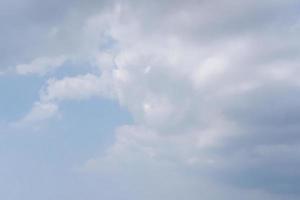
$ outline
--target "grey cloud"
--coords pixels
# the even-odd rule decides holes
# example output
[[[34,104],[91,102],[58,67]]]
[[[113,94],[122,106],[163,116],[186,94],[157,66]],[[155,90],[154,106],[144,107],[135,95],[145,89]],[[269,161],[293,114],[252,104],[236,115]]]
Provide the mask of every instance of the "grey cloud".
[[[136,117],[137,123],[157,132],[163,139],[170,140],[156,150],[166,157],[184,159],[186,152],[191,151],[195,158],[210,158],[213,164],[199,166],[199,173],[204,174],[208,172],[214,179],[243,188],[264,190],[272,193],[292,196],[298,194],[299,176],[297,169],[299,165],[299,142],[298,138],[299,127],[297,123],[299,117],[298,102],[299,84],[294,75],[299,73],[297,66],[298,62],[299,42],[297,38],[299,17],[295,9],[298,5],[296,1],[281,2],[277,1],[247,2],[238,5],[226,1],[192,2],[186,4],[163,2],[162,6],[153,4],[146,8],[139,4],[125,9],[124,14],[134,9],[129,15],[137,21],[139,34],[130,42],[141,43],[142,53],[125,44],[124,51],[129,52],[128,63],[118,63],[116,68],[128,73],[129,81],[120,85],[122,101]],[[184,143],[172,141],[172,137],[182,134],[182,139],[190,137],[189,132],[195,132],[200,141],[208,139],[204,136],[212,137],[216,145],[205,147],[191,147]],[[217,73],[209,71],[201,71],[201,66],[205,66],[207,58],[210,65],[221,65],[224,59],[224,70]],[[200,71],[199,78],[205,78],[194,86],[191,76],[199,66]],[[166,42],[172,36],[176,37],[174,47]],[[170,106],[166,114],[161,112],[160,106]],[[142,69],[148,66],[152,68],[145,76]],[[154,12],[156,16],[151,18],[151,8],[160,7]],[[115,39],[121,43],[127,39],[121,36]],[[178,147],[174,152],[165,150],[173,146]],[[222,127],[226,123],[231,124],[234,128]],[[155,114],[162,116],[157,123]],[[149,145],[156,149],[156,141]],[[201,73],[207,73],[208,78],[203,77]],[[156,43],[147,43],[147,39]],[[177,56],[173,62],[173,53]],[[131,91],[129,96],[125,91]],[[134,56],[130,57],[131,50]]]
[[[89,16],[105,7],[107,3],[104,1],[82,1],[78,0],[54,1],[46,1],[26,0],[21,2],[13,0],[9,1],[4,0],[0,2],[1,15],[0,19],[1,27],[0,40],[1,44],[0,51],[1,56],[0,59],[1,60],[0,65],[2,69],[7,69],[21,63],[27,63],[38,57],[53,56],[61,56],[61,54],[66,53],[66,45],[70,46],[77,42],[75,40],[67,42],[68,37],[78,37],[78,30],[84,20]],[[52,33],[66,25],[66,23],[72,23],[72,30],[69,30],[69,36],[62,38],[53,38]]]
[[[299,158],[300,145],[299,134],[300,126],[298,125],[299,117],[299,105],[298,101],[299,93],[299,87],[296,87],[280,83],[274,84],[260,88],[242,96],[236,96],[230,97],[229,104],[224,107],[229,118],[239,125],[239,132],[237,136],[228,140],[223,147],[220,153],[225,157],[224,162],[229,164],[229,168],[225,167],[222,169],[225,176],[236,184],[249,187],[263,188],[278,193],[285,193],[292,194],[299,193],[298,187],[300,178],[298,171],[300,162]],[[235,169],[232,172],[230,168]]]

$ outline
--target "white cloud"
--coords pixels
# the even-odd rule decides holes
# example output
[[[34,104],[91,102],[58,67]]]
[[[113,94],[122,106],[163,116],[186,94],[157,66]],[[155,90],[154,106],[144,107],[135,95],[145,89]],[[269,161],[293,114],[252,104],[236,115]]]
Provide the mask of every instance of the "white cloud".
[[[106,79],[106,75],[98,76],[91,74],[84,74],[86,75],[81,75],[73,77],[66,77],[60,80],[52,79],[48,80],[47,84],[41,92],[41,101],[44,102],[52,101],[73,100],[77,100],[88,99],[95,96],[108,96],[112,95],[113,91],[110,91],[110,86]]]
[[[20,122],[22,124],[37,124],[41,122],[42,121],[47,120],[54,117],[54,116],[58,116],[58,109],[57,105],[50,103],[42,103],[39,102],[35,103],[32,109]]]
[[[294,31],[289,31],[298,21],[290,21],[293,15],[292,0],[286,3],[265,1],[258,3],[247,2],[243,5],[223,1],[178,3],[171,6],[166,2],[159,4],[153,3],[151,8],[157,12],[155,16],[142,4],[134,5],[129,1],[121,5],[119,12],[120,19],[108,24],[108,31],[117,43],[118,49],[111,52],[115,65],[111,68],[100,68],[110,75],[118,99],[132,114],[136,123],[130,128],[120,129],[117,133],[116,143],[104,157],[92,159],[92,163],[102,169],[106,164],[109,168],[115,165],[126,166],[128,162],[139,168],[139,163],[149,159],[155,162],[170,162],[182,167],[187,171],[194,171],[215,181],[223,182],[244,189],[247,194],[253,189],[277,195],[279,199],[287,194],[297,194],[295,182],[299,181],[298,173],[293,169],[286,175],[283,187],[280,174],[285,174],[285,169],[269,171],[273,162],[255,152],[260,145],[286,144],[291,137],[299,145],[299,138],[293,132],[299,128],[290,129],[285,121],[281,131],[276,130],[274,125],[285,118],[276,118],[266,113],[278,111],[277,115],[283,115],[289,109],[288,105],[272,104],[273,99],[282,99],[278,84],[286,88],[294,88],[293,92],[284,94],[290,96],[297,94],[300,89],[294,75],[299,73],[295,68],[299,60],[293,53],[299,52],[298,40]],[[276,163],[286,162],[298,167],[299,161],[289,160],[279,156]],[[269,124],[260,124],[254,117],[265,116]],[[278,19],[275,14],[279,9],[285,19]],[[268,109],[262,109],[264,104],[270,104]],[[298,108],[299,104],[293,101],[293,106]],[[295,114],[292,120],[296,120],[299,115]],[[234,5],[238,7],[235,11],[231,10]],[[163,12],[154,8],[164,8]],[[109,158],[110,163],[102,160]],[[276,141],[275,136],[282,139]],[[273,16],[272,21],[267,15]],[[283,42],[280,38],[287,38]],[[147,70],[150,65],[152,70]]]
[[[47,57],[43,57],[35,59],[30,63],[28,64],[21,64],[16,66],[16,71],[17,73],[22,75],[31,74],[36,74],[43,75],[49,72],[53,71],[62,65],[66,60],[67,59],[63,56],[60,56],[58,57],[51,58]]]
[[[66,77],[60,80],[54,79],[50,79],[45,86],[40,92],[40,98],[38,102],[34,104],[31,110],[21,121],[24,123],[28,123],[37,122],[41,120],[52,119],[58,111],[58,106],[61,101],[74,100],[84,100],[89,99],[95,97],[104,97],[112,98],[114,94],[113,89],[108,81],[108,77],[104,74],[98,76],[91,74],[82,75],[71,77]]]

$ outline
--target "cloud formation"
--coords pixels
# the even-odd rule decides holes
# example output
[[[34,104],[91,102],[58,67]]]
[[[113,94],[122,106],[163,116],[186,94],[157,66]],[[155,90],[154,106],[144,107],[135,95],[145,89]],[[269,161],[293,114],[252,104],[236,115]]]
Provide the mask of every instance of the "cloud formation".
[[[298,28],[299,20],[294,10],[295,2],[289,1],[284,3],[268,1],[240,4],[231,3],[227,1],[190,2],[184,4],[177,2],[171,6],[169,2],[151,5],[152,10],[145,4],[133,5],[129,3],[119,7],[120,22],[111,26],[111,35],[120,47],[115,54],[115,67],[112,71],[119,101],[129,109],[135,118],[136,124],[127,132],[120,131],[115,144],[108,154],[122,153],[127,152],[130,159],[134,154],[131,149],[133,148],[149,159],[160,161],[167,160],[184,165],[188,171],[194,168],[200,174],[209,176],[216,180],[243,188],[256,189],[272,193],[289,194],[298,193],[299,177],[295,166],[299,166],[298,151],[299,141],[297,135],[297,113],[294,109],[300,105],[292,99],[299,91],[299,82],[292,76],[298,73],[297,66],[299,61],[296,55],[299,51]],[[294,156],[288,159],[284,152]],[[151,11],[159,12],[153,16]],[[289,110],[290,105],[294,111]]]
[[[291,0],[283,1],[271,0],[238,2],[225,0],[201,1],[143,1],[125,0],[101,5],[89,15],[82,11],[79,20],[71,14],[55,27],[51,32],[49,41],[64,41],[60,46],[46,45],[50,53],[59,47],[68,60],[84,61],[97,68],[97,72],[60,79],[50,79],[42,90],[39,101],[57,104],[63,100],[86,99],[96,96],[114,99],[129,110],[134,119],[134,124],[119,127],[116,132],[116,141],[101,158],[91,158],[84,166],[85,170],[117,174],[134,176],[139,183],[143,173],[151,173],[157,182],[172,175],[165,174],[169,169],[180,177],[172,181],[178,181],[183,172],[185,189],[178,192],[169,190],[169,194],[164,199],[173,199],[190,191],[190,199],[199,199],[202,195],[196,191],[198,187],[205,188],[209,185],[209,190],[201,189],[203,196],[212,199],[228,199],[232,190],[240,197],[248,195],[250,199],[299,199],[300,174],[298,169],[300,165],[299,109],[300,105],[298,99],[300,92],[298,76],[299,72],[300,29],[299,2]],[[23,74],[34,71],[41,73],[56,65],[38,62],[41,67],[37,67],[34,60],[30,66],[17,65],[17,70]],[[161,190],[145,183],[145,190],[160,194]],[[221,191],[226,195],[215,196],[215,191]],[[33,113],[39,113],[34,106]],[[142,195],[141,199],[149,199]]]

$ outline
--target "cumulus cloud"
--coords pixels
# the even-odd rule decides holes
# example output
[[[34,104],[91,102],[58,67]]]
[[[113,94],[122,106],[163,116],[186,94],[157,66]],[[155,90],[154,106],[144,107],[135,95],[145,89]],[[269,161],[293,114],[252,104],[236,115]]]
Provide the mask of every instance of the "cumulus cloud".
[[[104,97],[111,98],[115,95],[110,84],[107,79],[108,79],[104,73],[100,76],[90,74],[86,74],[84,75],[80,75],[73,77],[66,77],[60,80],[54,79],[49,79],[46,85],[41,89],[40,94],[40,98],[38,102],[34,104],[31,110],[21,121],[24,123],[32,122],[36,122],[54,117],[55,117],[58,112],[59,103],[63,101],[74,100],[84,100],[89,99],[95,97]]]
[[[105,76],[98,76],[91,74],[87,74],[85,75],[81,75],[74,77],[66,77],[60,80],[52,79],[48,80],[47,84],[44,90],[41,91],[41,101],[45,102],[50,101],[75,100],[87,99],[95,96],[109,96],[113,93],[110,91],[109,83],[106,83]]]
[[[118,51],[114,51],[115,67],[111,71],[119,102],[128,107],[134,118],[136,124],[132,126],[130,133],[119,131],[116,143],[107,154],[119,161],[126,156],[126,162],[135,156],[139,152],[145,157],[161,162],[168,160],[183,166],[187,170],[196,170],[197,174],[209,174],[210,178],[242,188],[255,189],[272,193],[287,194],[298,194],[299,175],[295,167],[299,165],[299,159],[289,159],[282,155],[287,151],[296,158],[299,150],[299,142],[297,134],[297,108],[299,104],[294,100],[299,92],[299,81],[293,76],[299,73],[297,67],[299,60],[295,53],[299,51],[298,30],[293,28],[299,24],[299,17],[293,6],[298,5],[293,1],[281,2],[277,1],[247,2],[243,5],[226,1],[198,2],[190,1],[185,3],[177,2],[171,5],[168,1],[160,4],[151,4],[153,11],[158,8],[156,16],[151,15],[147,5],[142,3],[135,5],[131,2],[122,3],[119,11],[120,19],[110,26],[111,35],[119,46]],[[99,159],[100,166],[103,161]]]

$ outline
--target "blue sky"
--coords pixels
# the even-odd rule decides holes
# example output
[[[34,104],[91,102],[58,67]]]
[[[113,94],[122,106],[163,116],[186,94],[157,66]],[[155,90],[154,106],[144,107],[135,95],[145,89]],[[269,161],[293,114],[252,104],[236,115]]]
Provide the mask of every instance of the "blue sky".
[[[117,102],[104,99],[92,99],[84,101],[75,101],[65,102],[61,108],[61,118],[52,120],[44,123],[36,129],[32,127],[12,128],[9,124],[17,120],[26,114],[30,110],[33,103],[38,97],[38,92],[43,83],[44,78],[38,77],[21,77],[14,75],[8,75],[1,78],[1,91],[3,91],[1,99],[1,125],[3,126],[0,137],[1,172],[0,188],[1,186],[1,198],[10,199],[61,199],[65,198],[70,199],[82,199],[99,197],[108,199],[110,194],[104,194],[97,189],[96,185],[102,184],[106,187],[111,184],[107,181],[104,182],[96,178],[76,172],[76,168],[84,161],[104,150],[108,146],[112,144],[114,140],[114,131],[115,127],[123,124],[132,122],[131,116],[125,108],[121,108]],[[116,191],[111,191],[112,194]]]
[[[299,59],[300,49],[300,3],[295,0],[279,1],[275,0],[233,1],[227,0],[195,1],[164,0],[160,1],[112,0],[66,0],[62,1],[14,0],[0,0],[0,90],[0,198],[7,200],[86,200],[108,199],[113,200],[197,200],[201,199],[218,200],[236,199],[279,200],[295,200],[300,198],[300,139],[299,135],[300,103]]]

